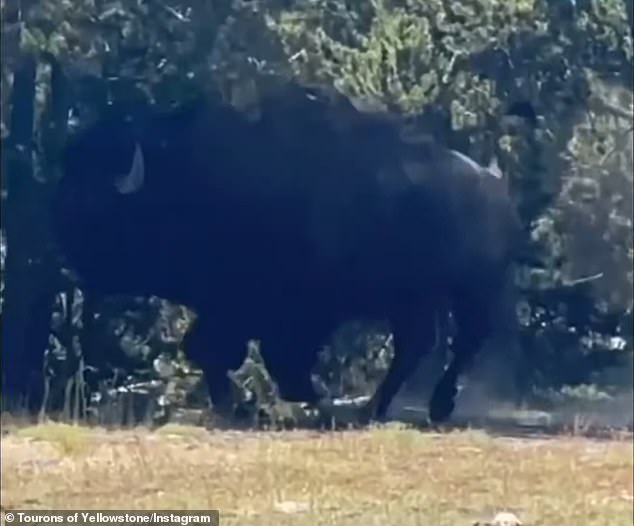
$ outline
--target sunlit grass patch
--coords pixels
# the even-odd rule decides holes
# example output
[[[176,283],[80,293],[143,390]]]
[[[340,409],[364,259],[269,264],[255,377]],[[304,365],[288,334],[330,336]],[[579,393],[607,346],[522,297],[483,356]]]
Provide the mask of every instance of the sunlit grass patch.
[[[496,438],[481,431],[425,432],[393,423],[360,431],[290,431],[268,432],[206,430],[171,424],[157,430],[85,431],[92,444],[89,455],[61,455],[50,444],[52,432],[32,429],[3,439],[2,506],[90,509],[220,509],[222,526],[324,525],[355,526],[360,524],[452,526],[490,521],[497,511],[512,510],[526,525],[591,526],[631,526],[634,465],[631,440],[595,441],[577,437],[530,439],[515,437]],[[54,428],[64,437],[77,430]]]
[[[32,426],[24,427],[15,431],[16,437],[36,440],[45,441],[53,445],[64,455],[71,455],[83,453],[90,445],[92,438],[92,431],[84,426],[53,422],[48,422]]]
[[[203,428],[199,426],[171,423],[169,423],[156,429],[156,433],[160,435],[167,436],[187,438],[202,440],[208,436],[208,432]]]

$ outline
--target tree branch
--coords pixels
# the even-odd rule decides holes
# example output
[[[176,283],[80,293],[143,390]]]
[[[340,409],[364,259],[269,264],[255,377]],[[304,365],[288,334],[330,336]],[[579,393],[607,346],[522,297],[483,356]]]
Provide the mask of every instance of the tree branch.
[[[588,104],[590,109],[598,113],[602,112],[611,114],[613,116],[627,120],[634,124],[634,113],[630,108],[629,110],[611,103],[597,96],[594,96],[589,99]]]

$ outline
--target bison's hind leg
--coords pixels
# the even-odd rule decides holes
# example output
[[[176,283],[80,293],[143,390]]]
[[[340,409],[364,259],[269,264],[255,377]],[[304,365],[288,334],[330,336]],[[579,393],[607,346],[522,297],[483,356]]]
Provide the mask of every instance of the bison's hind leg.
[[[517,344],[516,319],[512,279],[509,274],[502,273],[499,280],[483,280],[479,283],[465,287],[455,294],[453,305],[453,311],[456,328],[456,335],[453,342],[453,359],[434,390],[430,402],[430,419],[434,422],[440,422],[448,419],[454,409],[458,378],[470,366],[486,342],[494,338],[505,348],[510,349]]]
[[[431,351],[436,343],[437,338],[436,313],[432,306],[426,302],[416,308],[404,310],[391,319],[392,330],[394,335],[394,355],[386,376],[369,402],[360,411],[359,418],[363,424],[373,420],[385,420],[388,409],[393,399],[403,385],[416,369],[422,357]]]
[[[476,297],[467,296],[459,298],[454,307],[454,318],[458,329],[453,341],[453,358],[435,387],[429,402],[429,417],[432,423],[440,423],[448,419],[455,409],[455,399],[458,392],[457,384],[460,375],[469,365],[482,346],[490,330],[489,306],[486,302]]]

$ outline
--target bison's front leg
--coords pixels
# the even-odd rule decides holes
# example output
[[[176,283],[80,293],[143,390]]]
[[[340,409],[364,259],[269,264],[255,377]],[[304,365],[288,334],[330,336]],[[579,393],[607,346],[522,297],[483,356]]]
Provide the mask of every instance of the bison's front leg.
[[[362,411],[362,420],[367,421],[373,418],[379,420],[384,420],[390,404],[404,383],[415,371],[422,357],[432,350],[436,342],[436,318],[434,309],[426,304],[407,312],[401,311],[391,319],[392,330],[394,335],[394,356],[386,375],[373,397]]]
[[[203,372],[214,412],[223,418],[229,419],[233,418],[233,405],[231,397],[231,381],[228,375],[228,371],[238,369],[243,363],[247,353],[246,340],[240,337],[240,335],[227,330],[226,326],[214,322],[202,317],[197,320],[184,341],[184,349],[186,354]]]
[[[319,401],[319,397],[312,383],[311,372],[317,360],[320,336],[314,334],[298,325],[281,330],[275,334],[269,334],[262,343],[262,354],[267,370],[278,387],[280,398],[289,402],[305,402],[311,404],[315,404]]]

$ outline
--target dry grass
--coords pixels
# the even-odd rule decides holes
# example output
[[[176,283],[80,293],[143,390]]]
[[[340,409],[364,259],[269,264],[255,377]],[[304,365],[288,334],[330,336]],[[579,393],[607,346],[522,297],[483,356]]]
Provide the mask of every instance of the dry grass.
[[[495,438],[480,432],[429,433],[392,427],[343,432],[209,432],[183,426],[167,427],[156,433],[143,430],[109,432],[47,425],[11,433],[2,439],[2,507],[40,509],[221,509],[221,525],[326,525],[467,525],[489,519],[502,508],[514,511],[526,525],[588,526],[632,524],[633,462],[632,440],[594,441],[582,438],[534,439]]]

